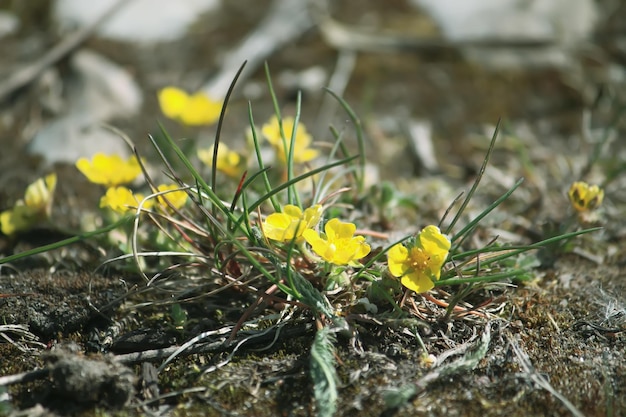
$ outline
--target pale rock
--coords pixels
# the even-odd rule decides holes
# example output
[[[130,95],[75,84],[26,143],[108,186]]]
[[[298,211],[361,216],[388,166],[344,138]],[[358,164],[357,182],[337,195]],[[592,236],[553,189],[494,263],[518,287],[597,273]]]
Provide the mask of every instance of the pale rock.
[[[73,71],[69,78],[67,86],[67,96],[64,100],[67,104],[66,112],[43,126],[29,145],[28,149],[30,153],[41,155],[47,163],[64,162],[73,163],[80,157],[90,157],[99,152],[126,156],[130,154],[130,149],[119,136],[104,128],[104,125],[115,119],[126,119],[137,115],[141,108],[143,100],[141,89],[126,70],[94,52],[81,49],[72,56],[70,66]]]
[[[201,14],[215,9],[220,6],[220,0],[129,0],[122,7],[97,30],[98,34],[105,38],[122,41],[137,42],[148,42],[171,41],[184,37],[190,27]],[[90,25],[115,4],[118,0],[56,0],[54,7],[54,15],[61,27],[84,26]]]
[[[473,40],[530,41],[545,40],[551,43],[550,47],[536,48],[519,48],[504,46],[500,48],[486,48],[473,47],[462,50],[468,58],[488,67],[526,67],[550,65],[560,67],[567,67],[571,62],[571,53],[582,43],[590,38],[598,21],[598,10],[593,0],[411,0],[412,3],[430,15],[442,30],[444,36],[452,42],[466,42]]]

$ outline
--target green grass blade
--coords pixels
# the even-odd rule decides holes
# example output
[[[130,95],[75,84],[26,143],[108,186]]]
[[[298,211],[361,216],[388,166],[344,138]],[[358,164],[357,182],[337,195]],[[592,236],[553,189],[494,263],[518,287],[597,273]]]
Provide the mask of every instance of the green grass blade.
[[[259,168],[263,174],[263,178],[266,194],[271,194],[272,187],[267,174],[268,170],[266,168],[263,160],[259,142],[255,127],[251,104],[252,103],[248,102],[248,113],[251,130],[255,152],[256,157]],[[273,193],[269,198],[271,203],[274,208],[276,212],[280,211],[280,205],[276,199],[275,195]]]
[[[160,127],[168,143],[172,148],[183,164],[203,191],[208,197],[211,202],[223,215],[227,217],[228,221],[233,222],[238,225],[236,216],[232,213],[228,207],[224,205],[220,198],[216,195],[211,187],[210,187],[191,163],[184,153],[169,135],[161,124]],[[217,224],[213,223],[213,227]]]
[[[500,127],[501,122],[498,120],[487,152],[483,161],[483,163],[477,177],[472,186],[461,206],[450,224],[446,229],[445,234],[449,234],[462,215],[462,214],[469,203],[475,192],[483,176],[492,153],[495,146],[495,143],[499,133]]]
[[[462,237],[464,238],[459,242],[457,242],[451,252],[454,252],[470,234],[469,232],[476,227],[479,222],[504,201],[523,183],[524,179],[520,178],[510,189],[489,206],[474,219],[470,222],[460,231],[451,238],[452,242],[454,242],[458,239]]]
[[[298,90],[296,104],[296,113],[294,119],[294,124],[290,140],[289,152],[287,160],[287,178],[289,182],[294,176],[293,165],[294,167],[294,156],[297,131],[301,114],[301,92]],[[288,203],[301,207],[301,201],[298,193],[295,187],[295,182],[287,188],[288,194]]]
[[[272,196],[282,191],[292,185],[303,180],[313,176],[319,173],[337,166],[343,165],[355,159],[357,157],[355,156],[343,159],[314,169],[294,178],[293,179],[278,186],[267,193],[250,206],[250,211],[255,209]]]
[[[366,166],[365,142],[362,123],[360,119],[346,101],[331,90],[325,87],[325,91],[327,92],[337,100],[346,112],[351,120],[354,126],[356,134],[359,156],[359,174],[357,179],[358,193],[360,194],[364,191],[365,183],[365,164]]]
[[[112,224],[102,228],[89,232],[82,233],[67,239],[61,240],[61,241],[35,248],[22,252],[8,256],[4,258],[0,259],[0,265],[41,253],[47,252],[53,250],[76,243],[95,236],[106,233],[114,229],[132,221],[135,216],[129,216],[123,218]]]
[[[226,110],[231,96],[238,79],[240,76],[246,65],[247,61],[244,61],[235,75],[227,91],[221,110],[217,125],[214,143],[212,165],[211,170],[212,174],[211,181],[211,187],[214,191],[216,188],[217,166],[218,150],[219,146],[221,137],[221,133],[225,116]]]

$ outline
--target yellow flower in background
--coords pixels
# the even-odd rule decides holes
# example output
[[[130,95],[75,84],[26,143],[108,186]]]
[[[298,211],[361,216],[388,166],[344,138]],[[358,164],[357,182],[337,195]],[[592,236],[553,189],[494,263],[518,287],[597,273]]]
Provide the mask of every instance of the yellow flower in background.
[[[326,261],[338,265],[358,265],[358,260],[370,253],[370,246],[365,241],[365,237],[361,236],[354,236],[357,227],[352,223],[345,223],[335,218],[327,222],[324,228],[326,234],[321,236],[317,231],[310,229],[304,230],[302,235],[307,242],[312,247],[313,251]]]
[[[244,161],[239,153],[230,149],[227,145],[221,143],[218,148],[216,166],[217,170],[233,178],[240,178],[243,172],[243,163]],[[208,149],[198,149],[197,153],[198,157],[203,163],[209,167],[212,167],[213,160],[214,146],[212,146]]]
[[[104,185],[108,187],[112,187],[130,183],[142,172],[140,165],[135,156],[131,156],[129,159],[125,160],[118,155],[108,155],[101,153],[94,155],[91,161],[85,158],[81,158],[76,162],[76,166],[87,178],[92,183]]]
[[[595,185],[591,186],[584,182],[574,182],[569,189],[568,195],[571,203],[575,210],[579,212],[585,212],[593,210],[600,206],[603,200],[604,192],[599,186]]]
[[[439,280],[441,274],[441,270],[446,259],[451,246],[451,242],[447,236],[441,233],[438,227],[431,225],[424,228],[417,236],[414,244],[409,247],[399,244],[392,247],[388,253],[388,265],[390,273],[396,277],[401,277],[401,283],[410,290],[420,293],[430,290],[434,287],[434,281]]]
[[[292,205],[286,205],[281,213],[273,213],[267,217],[262,226],[264,234],[270,239],[278,241],[287,242],[295,239],[300,240],[304,231],[313,227],[319,222],[323,209],[321,205],[315,205],[307,209],[303,212],[299,207]]]
[[[273,116],[262,128],[262,132],[265,137],[275,149],[280,160],[285,164],[289,153],[294,127],[294,119],[291,117],[282,118],[282,124],[286,142],[284,144],[281,136],[279,123],[277,117]],[[307,131],[303,123],[299,123],[297,129],[294,145],[293,158],[294,163],[302,163],[310,161],[314,159],[319,155],[319,150],[309,148],[312,142],[312,138]]]
[[[157,187],[157,192],[170,191],[167,193],[157,197],[158,200],[161,205],[166,208],[169,208],[169,206],[165,200],[166,198],[172,206],[176,209],[180,209],[186,203],[188,196],[187,192],[183,190],[179,190],[179,186],[175,184],[168,185],[162,184]],[[178,191],[171,191],[176,189]]]
[[[193,94],[189,94],[182,90],[175,87],[166,87],[158,92],[158,99],[161,110],[166,117],[176,120],[184,124],[189,126],[210,125],[215,123],[219,118],[222,107],[222,102],[215,101],[205,94],[200,92]]]
[[[26,230],[30,228],[38,222],[44,220],[50,216],[50,212],[57,181],[56,173],[52,173],[43,178],[40,178],[28,186],[25,192],[24,199],[18,200],[13,208],[0,213],[0,228],[5,235],[11,235],[18,231]]]
[[[119,187],[111,187],[107,190],[105,195],[100,199],[100,208],[109,208],[118,213],[125,214],[131,211],[135,211],[141,201],[143,200],[144,196],[140,194],[135,194],[129,189],[120,185]],[[148,209],[153,206],[153,201],[149,200],[144,203],[143,208]]]

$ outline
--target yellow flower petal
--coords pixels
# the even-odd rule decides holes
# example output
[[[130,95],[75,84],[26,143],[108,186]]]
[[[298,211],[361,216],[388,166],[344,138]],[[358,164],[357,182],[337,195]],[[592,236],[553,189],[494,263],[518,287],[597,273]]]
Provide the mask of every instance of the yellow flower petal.
[[[98,153],[93,157],[91,161],[85,158],[81,158],[76,162],[76,166],[87,178],[92,183],[104,185],[108,187],[131,183],[141,172],[141,168],[136,158],[132,156],[126,161],[118,155],[106,155],[102,153]]]
[[[23,200],[18,200],[13,208],[0,213],[0,225],[2,232],[6,235],[11,235],[18,231],[26,230],[32,227],[36,223],[49,217],[57,180],[56,174],[52,173],[43,178],[38,179],[27,187],[25,193]]]
[[[243,161],[240,154],[235,151],[233,151],[226,145],[221,143],[218,149],[216,165],[217,170],[224,173],[229,176],[235,178],[240,178],[243,172]],[[198,149],[197,154],[199,159],[208,167],[212,167],[213,161],[214,146],[212,146],[208,149]]]
[[[183,190],[179,190],[179,186],[175,184],[168,185],[162,184],[157,187],[157,192],[171,191],[163,195],[156,197],[161,205],[166,208],[170,208],[165,200],[166,198],[175,209],[179,209],[184,206],[188,198],[188,194]],[[173,190],[177,190],[178,191],[172,191]]]
[[[167,87],[159,91],[158,96],[158,100],[162,111],[166,117],[173,119],[190,126],[207,125],[215,123],[219,118],[223,103],[213,100],[205,94],[200,92],[190,95],[184,91],[175,87]]]
[[[28,186],[25,193],[24,201],[26,206],[42,208],[49,212],[50,206],[56,186],[57,180],[56,173],[52,173],[44,178],[41,178]]]
[[[401,280],[402,285],[411,290],[417,293],[422,293],[434,288],[434,284],[433,280],[419,270],[407,274],[402,277]]]
[[[274,147],[281,162],[285,164],[290,147],[294,129],[295,121],[292,117],[287,117],[282,119],[283,131],[285,135],[285,139],[284,143],[280,130],[280,123],[275,115],[262,128],[262,132],[270,144]],[[293,160],[296,163],[302,163],[310,161],[314,159],[319,155],[319,151],[308,148],[312,142],[312,138],[306,129],[305,124],[299,123],[297,129],[294,145]]]
[[[11,209],[0,213],[0,224],[2,233],[8,236],[20,231],[28,230],[30,228],[38,221],[41,216],[39,212],[34,208],[19,204],[17,204]]]
[[[143,196],[139,194],[134,195],[132,191],[125,187],[122,186],[118,187],[110,187],[100,201],[100,208],[109,208],[116,212],[124,214],[135,209],[143,199]],[[142,207],[147,209],[151,205],[149,201]]]
[[[166,87],[158,92],[158,99],[161,110],[165,116],[172,119],[176,119],[183,113],[189,102],[189,95],[184,91],[175,87]]]
[[[409,250],[402,244],[396,244],[387,252],[388,258],[388,266],[391,274],[396,277],[400,277],[404,275],[409,268],[407,262]]]

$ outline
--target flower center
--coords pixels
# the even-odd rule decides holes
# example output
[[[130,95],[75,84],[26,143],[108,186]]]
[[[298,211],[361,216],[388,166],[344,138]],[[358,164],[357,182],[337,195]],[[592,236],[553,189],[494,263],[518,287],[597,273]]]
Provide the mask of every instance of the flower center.
[[[412,248],[410,256],[410,265],[411,269],[416,270],[423,270],[427,269],[430,262],[430,256],[420,248]]]

